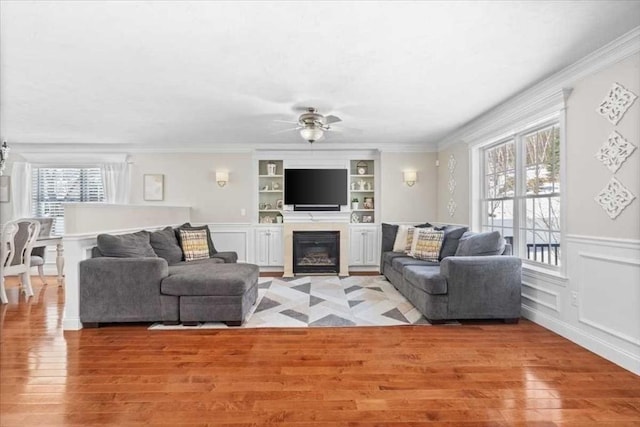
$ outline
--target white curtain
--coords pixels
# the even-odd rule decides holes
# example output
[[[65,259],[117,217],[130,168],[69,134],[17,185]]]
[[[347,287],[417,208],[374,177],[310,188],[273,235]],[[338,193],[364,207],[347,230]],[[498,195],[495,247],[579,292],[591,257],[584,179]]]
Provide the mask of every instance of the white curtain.
[[[32,168],[30,163],[26,162],[14,162],[12,165],[11,180],[11,200],[13,207],[13,219],[16,219],[33,216],[31,208],[32,200]]]
[[[130,165],[126,162],[120,163],[107,163],[101,165],[101,169],[106,203],[115,204],[128,204],[130,196]]]

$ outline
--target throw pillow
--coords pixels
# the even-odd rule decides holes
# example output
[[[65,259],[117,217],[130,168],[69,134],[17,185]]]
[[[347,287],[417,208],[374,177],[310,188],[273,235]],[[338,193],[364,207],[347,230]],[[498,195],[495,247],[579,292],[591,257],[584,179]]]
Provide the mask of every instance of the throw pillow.
[[[417,228],[413,226],[408,227],[407,236],[405,247],[403,251],[408,255],[411,251],[412,246],[415,233],[416,233]]]
[[[394,250],[393,249],[394,245],[399,226],[385,223],[382,223],[381,227],[382,233],[382,242],[381,249],[382,253]]]
[[[165,227],[167,228],[150,233],[150,243],[157,256],[166,259],[169,265],[172,265],[182,261],[183,257],[182,249],[179,244],[174,231],[172,227]]]
[[[416,228],[414,233],[412,245],[409,255],[417,259],[434,262],[438,262],[438,258],[440,253],[444,235],[444,231],[437,231],[430,228]]]
[[[466,232],[460,239],[455,256],[478,256],[501,255],[505,248],[505,240],[501,237],[500,232],[496,231],[477,233],[470,232]]]
[[[179,244],[180,242],[180,236],[178,230],[182,229],[199,230],[205,230],[207,235],[207,241],[209,249],[210,257],[214,256],[218,252],[213,244],[209,228],[206,225],[202,226],[193,226],[187,222],[176,229],[176,236],[178,239]]]
[[[468,231],[468,227],[455,226],[451,225],[447,225],[443,227],[437,227],[434,229],[444,231],[444,235],[440,253],[439,260],[441,260],[449,256],[454,256],[456,253],[460,238],[462,237],[464,233]]]
[[[179,229],[180,239],[182,250],[186,262],[209,258],[209,248],[207,240],[207,234],[205,230],[183,229]]]
[[[101,254],[106,257],[118,257],[123,258],[134,257],[152,257],[156,258],[157,256],[150,244],[150,239],[149,232],[145,231],[139,231],[139,232],[120,235],[100,234],[97,237],[97,246]]]
[[[393,247],[393,252],[404,252],[406,248],[408,231],[411,226],[407,225],[399,225],[397,231]]]

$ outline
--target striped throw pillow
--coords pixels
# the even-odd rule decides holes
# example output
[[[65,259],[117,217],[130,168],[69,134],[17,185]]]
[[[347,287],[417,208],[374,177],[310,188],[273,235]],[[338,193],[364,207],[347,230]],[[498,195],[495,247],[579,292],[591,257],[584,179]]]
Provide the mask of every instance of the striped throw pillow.
[[[411,249],[409,255],[417,259],[434,262],[438,262],[439,255],[443,240],[444,235],[444,231],[437,231],[431,228],[416,228],[413,236]]]
[[[210,257],[206,230],[179,229],[181,247],[186,261],[192,261],[201,259],[205,259]]]

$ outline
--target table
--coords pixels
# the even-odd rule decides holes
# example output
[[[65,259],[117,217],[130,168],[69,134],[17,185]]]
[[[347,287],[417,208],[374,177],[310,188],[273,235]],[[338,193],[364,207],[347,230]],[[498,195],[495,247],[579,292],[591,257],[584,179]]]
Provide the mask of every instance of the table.
[[[33,248],[51,246],[55,245],[57,254],[56,257],[57,277],[58,285],[63,287],[64,277],[64,250],[62,242],[62,237],[53,237],[48,237],[38,238],[34,243]]]

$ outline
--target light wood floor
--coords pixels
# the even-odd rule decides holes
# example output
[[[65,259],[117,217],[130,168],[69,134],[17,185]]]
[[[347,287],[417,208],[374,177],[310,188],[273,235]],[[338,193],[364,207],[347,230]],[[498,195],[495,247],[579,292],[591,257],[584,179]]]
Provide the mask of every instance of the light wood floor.
[[[459,326],[409,326],[381,328],[329,328],[253,330],[148,331],[146,325],[112,326],[75,332],[62,332],[63,293],[52,278],[49,286],[41,287],[38,277],[33,280],[37,295],[26,303],[14,285],[9,287],[10,304],[1,306],[0,425],[5,426],[107,425],[114,426],[162,424],[167,425],[262,426],[283,423],[299,426],[438,425],[534,425],[615,426],[640,425],[640,378],[525,319],[518,324],[478,323]]]

